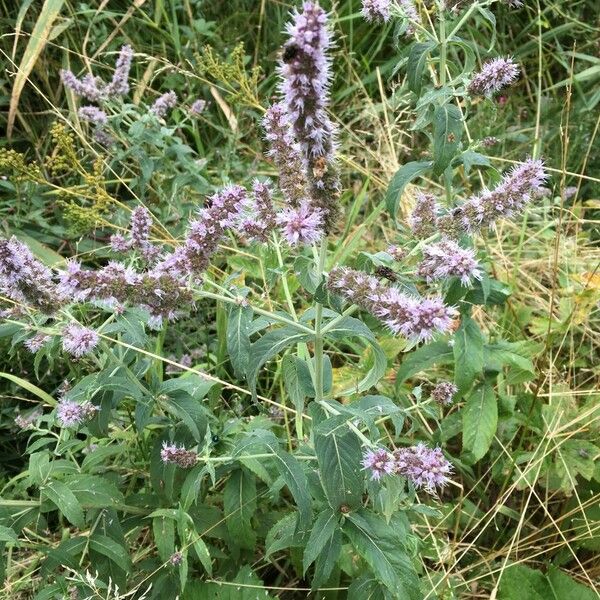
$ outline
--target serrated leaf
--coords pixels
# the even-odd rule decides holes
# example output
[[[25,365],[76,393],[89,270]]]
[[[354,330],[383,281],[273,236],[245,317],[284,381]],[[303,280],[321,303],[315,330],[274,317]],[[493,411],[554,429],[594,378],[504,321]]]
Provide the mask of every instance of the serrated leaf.
[[[249,334],[250,324],[252,320],[252,309],[244,306],[232,306],[229,311],[227,325],[227,350],[229,354],[229,358],[234,370],[236,377],[241,377],[246,371],[250,356],[250,350],[251,344]]]
[[[212,576],[212,564],[209,550],[206,544],[202,538],[195,533],[193,544],[196,555],[208,574]]]
[[[330,505],[333,510],[337,512],[342,505],[352,508],[356,508],[361,505],[364,481],[361,465],[362,454],[360,441],[355,434],[348,430],[344,417],[342,417],[340,426],[340,420],[336,418],[327,420],[319,424],[314,433],[314,442],[319,468],[319,476]]]
[[[16,533],[12,528],[2,525],[0,525],[0,542],[12,544],[18,543],[18,537]]]
[[[388,590],[384,587],[375,579],[364,574],[362,577],[353,581],[348,590],[347,600],[387,600],[391,597]]]
[[[423,74],[425,69],[427,58],[430,52],[437,46],[437,42],[433,41],[413,44],[408,57],[407,66],[407,80],[409,89],[419,96],[421,91]]]
[[[370,346],[373,353],[373,365],[364,378],[357,382],[352,387],[340,392],[339,395],[355,394],[369,389],[375,385],[383,376],[387,368],[387,358],[384,351],[378,343],[376,338],[372,331],[361,321],[352,317],[344,317],[336,326],[326,332],[326,337],[344,341],[349,337],[359,337],[367,341]]]
[[[494,389],[489,383],[485,382],[478,385],[467,399],[463,408],[463,452],[468,453],[468,458],[474,463],[480,460],[488,451],[496,431],[498,419],[498,411],[496,397]]]
[[[278,354],[288,346],[310,340],[312,336],[305,333],[299,333],[295,328],[289,327],[283,327],[268,332],[258,340],[251,345],[250,352],[250,357],[247,369],[246,377],[250,388],[255,395],[256,391],[256,383],[259,370],[266,362]]]
[[[159,515],[154,516],[152,523],[154,539],[160,559],[164,562],[168,561],[175,550],[175,524],[174,519],[170,516],[157,514]]]
[[[267,534],[265,541],[265,557],[267,558],[274,553],[287,548],[301,545],[301,537],[297,533],[297,527],[298,517],[297,513],[291,513],[286,515],[273,525]]]
[[[41,488],[42,495],[49,499],[58,509],[65,518],[77,527],[82,528],[85,526],[83,510],[79,502],[74,494],[64,483],[56,481],[51,481]]]
[[[436,107],[433,119],[433,151],[434,159],[433,170],[435,175],[441,175],[450,164],[457,152],[459,146],[463,128],[462,117],[460,110],[452,104],[443,104],[445,105]]]
[[[483,351],[484,339],[479,327],[473,319],[467,315],[462,315],[461,322],[459,327],[455,334],[453,350],[455,361],[455,382],[461,395],[468,390],[477,376],[482,373],[484,365]]]
[[[355,549],[369,566],[376,577],[383,584],[395,595],[407,600],[422,600],[419,579],[410,559],[403,549],[403,541],[398,533],[383,520],[370,512],[362,510],[348,515],[344,525],[344,531]]]
[[[327,509],[319,514],[312,529],[304,551],[303,560],[303,575],[305,575],[310,565],[314,562],[325,547],[337,528],[338,528],[338,519],[332,510]]]
[[[329,578],[341,553],[342,545],[342,534],[339,528],[334,531],[316,560],[311,586],[313,590],[322,586]]]
[[[407,184],[417,177],[428,171],[433,165],[433,161],[417,161],[410,162],[400,167],[391,180],[386,193],[386,205],[389,213],[395,220],[398,210],[398,208],[402,194]]]
[[[227,528],[231,536],[232,543],[237,547],[251,549],[255,546],[256,535],[252,527],[251,520],[257,508],[256,495],[256,481],[254,475],[245,469],[236,469],[230,476],[225,486],[223,498],[223,502]]]
[[[127,572],[131,570],[131,560],[129,554],[125,548],[111,538],[94,532],[89,538],[90,548],[95,551],[107,557],[120,568]]]
[[[404,355],[404,359],[397,372],[396,377],[396,383],[397,389],[404,381],[435,364],[447,364],[452,362],[454,354],[451,346],[447,342],[440,341],[427,344],[418,348],[409,354]]]

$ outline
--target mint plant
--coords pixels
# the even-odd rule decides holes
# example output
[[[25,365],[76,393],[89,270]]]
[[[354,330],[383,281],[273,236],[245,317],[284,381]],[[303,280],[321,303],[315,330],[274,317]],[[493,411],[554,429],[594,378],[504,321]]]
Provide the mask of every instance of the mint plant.
[[[374,28],[393,22],[403,89],[409,99],[414,131],[429,139],[429,151],[400,166],[380,203],[396,233],[393,243],[337,261],[346,209],[338,146],[344,133],[330,113],[330,89],[337,49],[330,15],[316,2],[305,2],[292,11],[279,54],[277,99],[254,119],[264,138],[266,162],[278,172],[274,181],[260,175],[214,187],[193,171],[196,159],[170,118],[177,109],[196,119],[207,108],[204,99],[182,102],[172,89],[139,106],[127,104],[135,48],[122,46],[110,81],[62,70],[62,82],[80,105],[76,115],[89,126],[89,143],[100,156],[100,172],[117,160],[139,159],[131,188],[141,193],[114,197],[112,212],[94,216],[97,257],[83,253],[48,267],[36,249],[15,236],[0,240],[0,281],[4,320],[0,333],[32,354],[36,374],[55,370],[64,381],[50,389],[14,378],[40,400],[17,424],[28,438],[29,470],[6,484],[20,499],[2,505],[2,539],[16,550],[43,529],[55,536],[44,552],[37,598],[276,597],[278,570],[290,573],[300,596],[397,599],[455,598],[468,587],[447,566],[434,562],[423,529],[446,519],[488,452],[502,466],[498,427],[503,414],[515,414],[505,391],[533,379],[536,371],[525,346],[501,338],[490,324],[511,290],[494,276],[482,240],[504,219],[515,218],[545,201],[549,177],[532,139],[531,154],[500,174],[485,154],[486,140],[474,138],[469,122],[478,109],[516,81],[520,70],[513,58],[478,59],[483,50],[461,34],[471,19],[482,18],[495,33],[494,1],[423,3],[363,0],[361,12]],[[202,199],[180,224],[169,219],[168,210],[142,201],[157,172],[165,179],[191,181]],[[168,355],[168,342],[206,328],[208,347],[180,359]],[[598,447],[587,441],[578,475],[587,476]],[[148,150],[155,141],[176,159],[162,163]],[[514,474],[493,466],[484,477],[510,479]],[[409,190],[416,197],[409,215],[404,207]],[[32,185],[46,186],[37,170]],[[13,156],[11,178],[19,165]]]

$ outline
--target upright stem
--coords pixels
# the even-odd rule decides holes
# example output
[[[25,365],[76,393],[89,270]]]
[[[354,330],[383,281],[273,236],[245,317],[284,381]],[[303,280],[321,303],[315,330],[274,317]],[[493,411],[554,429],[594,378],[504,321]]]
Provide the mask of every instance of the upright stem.
[[[314,363],[314,375],[315,401],[320,402],[323,398],[323,343],[322,320],[322,314],[323,308],[322,303],[316,303],[315,326]],[[325,237],[321,243],[318,255],[317,268],[317,272],[321,277],[324,270],[327,244]]]
[[[443,0],[442,0],[438,4],[440,31],[439,37],[440,45],[440,85],[443,86],[446,84],[446,70],[447,50],[445,14],[445,9]]]

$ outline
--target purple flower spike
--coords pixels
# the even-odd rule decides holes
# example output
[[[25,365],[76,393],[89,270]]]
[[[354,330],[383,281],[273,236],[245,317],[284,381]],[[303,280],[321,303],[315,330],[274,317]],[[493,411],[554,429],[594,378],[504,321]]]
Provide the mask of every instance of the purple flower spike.
[[[33,337],[29,339],[24,342],[25,347],[33,354],[37,353],[47,342],[51,340],[50,336],[40,333],[38,333]]]
[[[191,104],[189,111],[192,116],[196,117],[203,113],[207,105],[206,101],[202,99],[197,99]]]
[[[457,393],[458,389],[454,384],[448,381],[442,381],[435,386],[431,392],[431,397],[439,404],[447,406],[452,404],[454,396]]]
[[[72,355],[78,358],[92,351],[98,343],[99,337],[96,332],[88,328],[73,323],[66,326],[63,330],[63,337],[62,341],[63,349]]]
[[[446,485],[453,470],[451,463],[445,458],[440,448],[430,449],[423,442],[411,447],[399,449],[394,452],[395,468],[396,473],[406,478],[417,488],[422,488],[430,494],[436,494],[436,488],[441,488]]]
[[[294,207],[298,206],[302,199],[306,197],[307,189],[306,170],[307,166],[302,154],[302,149],[294,137],[291,123],[282,103],[270,106],[263,119],[263,124],[269,146],[268,156],[272,158],[279,172],[279,187],[283,193],[284,199],[289,206]]]
[[[326,51],[332,46],[327,24],[327,15],[317,2],[304,2],[301,12],[293,13],[292,22],[287,25],[288,40],[283,49],[279,70],[282,78],[280,86],[284,107],[292,127],[295,139],[299,144],[302,157],[306,164],[306,175],[310,185],[309,200],[313,207],[322,209],[325,233],[334,227],[338,211],[339,179],[334,163],[335,139],[335,128],[327,112],[329,100],[330,60]]]
[[[55,312],[61,305],[58,293],[57,287],[53,280],[51,271],[36,258],[26,245],[13,236],[10,240],[0,239],[0,294],[6,296],[15,302],[28,304],[48,314]]]
[[[425,238],[430,236],[436,232],[437,226],[437,216],[440,212],[440,208],[436,200],[434,195],[418,191],[416,195],[416,201],[415,206],[408,220],[413,234],[419,238]]]
[[[382,21],[387,22],[391,15],[391,0],[362,0],[362,8],[361,12],[364,18],[368,21]]]
[[[472,95],[487,96],[491,96],[506,87],[514,83],[519,74],[519,68],[511,58],[504,58],[501,57],[485,62],[480,72],[474,75],[468,87],[469,91]]]
[[[321,209],[311,207],[306,201],[297,208],[284,208],[277,216],[277,223],[281,226],[282,234],[290,245],[306,245],[314,243],[320,240],[323,235],[323,218]]]
[[[394,473],[395,467],[394,457],[385,449],[378,449],[376,450],[369,450],[364,453],[362,463],[364,469],[371,471],[371,479],[378,481],[382,476]]]
[[[475,253],[472,249],[462,248],[454,241],[449,239],[444,239],[438,243],[423,247],[423,259],[418,268],[418,275],[424,278],[429,283],[453,277],[459,277],[463,286],[469,285],[473,279],[480,279],[482,275]]]
[[[86,402],[81,405],[73,401],[65,400],[61,400],[57,406],[56,413],[57,419],[62,427],[77,427],[94,416],[98,409],[90,403]]]
[[[168,444],[164,441],[161,451],[161,460],[166,464],[174,464],[182,468],[190,468],[194,466],[198,460],[198,456],[196,452],[187,450],[182,446],[180,447],[174,444]]]
[[[154,115],[159,118],[164,118],[170,109],[174,108],[177,103],[177,97],[174,91],[169,91],[158,98],[154,103],[149,110]]]
[[[82,79],[78,79],[71,70],[60,70],[60,76],[62,81],[65,86],[78,96],[85,98],[92,102],[102,102],[107,98],[106,88],[100,79],[90,74],[85,75]]]
[[[110,96],[125,96],[129,91],[129,85],[128,81],[133,55],[133,49],[128,45],[124,45],[121,49],[115,65],[115,70],[111,81],[107,87],[107,94]]]
[[[378,317],[396,334],[400,334],[415,343],[432,339],[436,333],[446,333],[450,331],[456,310],[445,305],[442,298],[438,296],[422,298],[405,294],[395,287],[387,286],[374,277],[345,267],[336,267],[329,274],[328,285],[329,289]]]
[[[523,163],[516,166],[504,175],[499,185],[493,190],[484,189],[480,194],[473,196],[456,208],[450,214],[440,218],[438,222],[439,228],[443,233],[454,236],[458,236],[465,232],[471,234],[485,227],[492,227],[497,219],[508,218],[522,210],[529,201],[542,191],[543,185],[547,178],[542,160],[528,159]]]
[[[103,126],[108,122],[108,118],[106,113],[102,110],[94,106],[83,106],[79,108],[78,113],[79,117],[83,120],[91,123],[97,126]]]

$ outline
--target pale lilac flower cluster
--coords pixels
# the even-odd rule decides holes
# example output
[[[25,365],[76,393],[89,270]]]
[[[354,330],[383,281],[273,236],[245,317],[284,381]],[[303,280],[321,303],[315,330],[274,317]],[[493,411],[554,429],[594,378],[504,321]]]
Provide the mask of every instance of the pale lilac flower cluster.
[[[183,561],[183,555],[182,553],[177,551],[178,552],[175,552],[170,556],[169,561],[171,565],[176,566],[180,565]]]
[[[55,312],[60,305],[56,287],[50,270],[37,259],[33,255],[27,246],[13,236],[8,240],[0,238],[0,293],[18,303],[30,305],[43,311],[48,314]]]
[[[252,195],[246,199],[243,213],[236,227],[239,232],[253,240],[265,242],[276,224],[276,217],[272,199],[272,190],[269,184],[255,179],[253,186]]]
[[[501,57],[488,61],[483,65],[481,71],[474,75],[468,86],[468,90],[472,95],[491,96],[506,87],[514,83],[519,74],[519,68],[511,58],[504,58]]]
[[[112,79],[109,84],[105,84],[101,79],[90,74],[86,74],[82,79],[77,78],[70,70],[61,70],[60,74],[63,84],[77,95],[87,99],[92,102],[101,102],[113,97],[122,96],[129,92],[129,88],[128,79],[133,53],[131,46],[125,45],[121,49],[117,59]]]
[[[284,237],[291,246],[309,244],[315,243],[321,239],[323,235],[323,211],[319,208],[312,207],[309,203],[305,201],[295,208],[289,207],[280,211],[277,216],[277,222],[280,226]]]
[[[364,18],[368,21],[382,21],[387,22],[391,15],[391,0],[362,0],[362,8],[361,12]]]
[[[405,249],[400,247],[396,245],[389,245],[386,251],[394,260],[398,262],[403,261],[407,254],[407,252]]]
[[[51,336],[42,333],[38,333],[29,339],[24,342],[24,346],[33,354],[37,353],[45,344],[51,340]]]
[[[79,117],[84,121],[89,122],[94,125],[99,126],[104,126],[108,122],[108,118],[106,113],[102,110],[95,106],[83,106],[79,108],[78,113]]]
[[[196,117],[203,113],[207,105],[206,101],[202,99],[197,99],[191,104],[189,111],[192,116]]]
[[[435,296],[423,298],[403,293],[396,287],[387,286],[374,277],[345,267],[336,267],[329,273],[328,288],[373,314],[383,321],[395,334],[399,334],[414,342],[428,341],[437,333],[446,333],[450,331],[456,312],[454,308],[446,306],[440,296]]]
[[[504,175],[499,185],[492,190],[485,189],[477,195],[473,196],[454,209],[447,215],[438,219],[438,226],[441,232],[453,236],[458,236],[465,232],[471,234],[483,228],[493,226],[496,220],[510,217],[522,210],[527,203],[543,189],[543,185],[547,178],[542,160],[530,159],[514,167]]]
[[[248,202],[247,192],[243,187],[231,184],[209,198],[209,206],[201,210],[198,218],[191,223],[184,243],[172,253],[168,255],[156,265],[153,272],[161,274],[169,274],[176,277],[185,277],[191,275],[198,277],[205,271],[212,256],[216,251],[220,242],[228,228],[233,228],[238,224],[240,216]]]
[[[451,405],[455,394],[457,393],[458,389],[452,382],[446,381],[441,381],[435,386],[431,392],[431,397],[438,403],[442,405]]]
[[[406,31],[406,35],[413,35],[415,31],[415,24],[421,24],[421,20],[413,0],[398,0],[398,4],[401,12],[404,17],[408,20]]]
[[[58,404],[56,410],[56,417],[62,427],[76,427],[91,419],[96,413],[98,408],[89,402],[85,402],[82,404],[73,401],[62,399]]]
[[[422,250],[423,258],[418,267],[417,273],[429,283],[453,277],[459,277],[463,286],[468,286],[473,279],[480,279],[482,274],[473,249],[460,247],[457,242],[450,239],[444,239],[437,243],[425,246]]]
[[[400,475],[412,483],[416,489],[422,488],[430,494],[436,494],[436,488],[443,488],[449,480],[449,476],[453,470],[451,463],[445,458],[440,448],[429,449],[423,442],[410,447],[398,449],[392,453],[381,447],[375,450],[369,450],[364,453],[362,463],[364,469],[370,471],[372,480],[378,480],[387,475]]]
[[[445,458],[440,448],[429,448],[423,443],[419,443],[414,446],[399,449],[394,452],[395,472],[404,477],[413,484],[415,488],[422,489],[431,494],[435,494],[438,487],[442,488],[446,485],[453,470],[452,464]]]
[[[41,415],[41,412],[37,409],[36,409],[26,415],[19,414],[15,417],[14,421],[17,426],[22,429],[26,429],[30,428]]]
[[[174,444],[170,444],[164,442],[160,453],[161,459],[165,464],[174,464],[182,468],[190,468],[194,466],[198,459],[197,453],[193,451],[187,450],[182,446],[178,446]]]
[[[374,450],[369,450],[364,453],[362,463],[363,469],[370,471],[372,480],[379,481],[382,476],[393,474],[395,470],[395,464],[393,456],[386,449],[381,448]]]
[[[305,174],[311,190],[307,198],[315,208],[323,210],[324,228],[327,233],[334,226],[338,211],[339,179],[334,162],[335,140],[335,128],[327,112],[329,100],[330,61],[327,52],[331,44],[327,23],[327,15],[317,2],[303,2],[302,12],[294,12],[292,22],[287,25],[288,40],[283,49],[279,69],[281,76],[280,90],[283,97],[282,102],[292,127],[294,138],[298,143],[306,166]]]
[[[416,196],[416,200],[414,208],[408,220],[409,225],[414,236],[420,238],[426,238],[434,234],[437,230],[437,217],[440,211],[440,207],[437,202],[433,194],[417,191]]]
[[[177,96],[174,91],[169,91],[158,98],[152,105],[148,111],[153,114],[159,118],[163,118],[167,115],[168,111],[176,106],[177,102]]]
[[[92,351],[98,343],[99,337],[97,333],[93,330],[75,323],[71,323],[64,327],[62,333],[62,346],[65,351],[78,358]]]
[[[107,91],[109,96],[125,96],[129,91],[129,76],[133,55],[133,49],[128,45],[124,45],[121,49],[115,65],[115,70],[113,74],[111,82],[107,85]]]
[[[182,307],[190,306],[194,303],[191,291],[183,285],[179,278],[167,272],[159,273],[153,269],[145,273],[136,273],[132,268],[112,261],[100,270],[84,270],[78,262],[70,261],[61,276],[60,289],[63,295],[77,302],[88,301],[102,302],[121,312],[125,305],[138,306],[148,311],[156,328],[160,327],[163,319],[173,320]]]
[[[287,204],[293,207],[298,206],[300,202],[307,194],[306,169],[306,161],[302,155],[302,151],[299,144],[295,139],[291,123],[282,103],[277,103],[268,108],[263,119],[263,124],[269,145],[268,156],[272,158],[279,172],[279,187]]]

